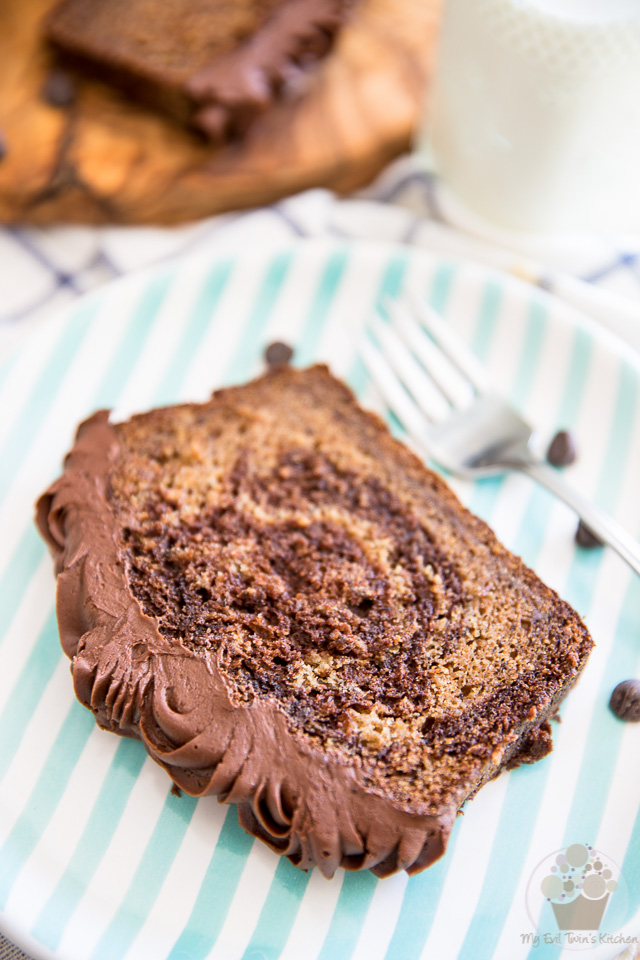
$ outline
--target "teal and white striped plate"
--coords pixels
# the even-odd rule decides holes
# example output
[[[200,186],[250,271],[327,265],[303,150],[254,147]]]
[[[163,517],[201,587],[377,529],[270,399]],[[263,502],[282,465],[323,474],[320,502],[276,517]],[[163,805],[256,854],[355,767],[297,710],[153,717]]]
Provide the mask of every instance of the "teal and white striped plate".
[[[573,546],[574,516],[522,476],[454,486],[464,501],[494,526],[500,538],[584,615],[597,644],[583,677],[563,708],[551,758],[503,776],[485,787],[458,820],[447,855],[423,875],[376,880],[371,874],[338,874],[333,881],[300,872],[239,829],[234,808],[170,795],[168,776],[148,759],[141,744],[103,733],[73,697],[68,664],[57,642],[52,565],[32,522],[33,500],[57,474],[78,422],[98,407],[114,407],[116,418],[159,404],[206,397],[213,387],[247,380],[260,371],[263,347],[276,338],[293,343],[300,366],[323,359],[371,405],[377,400],[353,348],[354,335],[382,296],[417,287],[453,323],[490,370],[497,386],[547,435],[561,426],[575,431],[581,453],[568,478],[637,534],[640,529],[640,369],[632,354],[594,324],[536,288],[480,267],[401,247],[310,242],[273,252],[257,250],[177,263],[123,279],[78,302],[62,316],[41,327],[0,366],[0,627],[0,928],[36,957],[70,960],[276,960],[410,960],[423,956],[439,960],[550,960],[574,954],[552,943],[527,941],[549,906],[527,882],[541,859],[572,842],[592,844],[623,872],[601,928],[640,937],[640,726],[616,721],[606,706],[614,684],[638,673],[640,654],[640,581],[609,551],[583,552]],[[618,941],[589,946],[588,957],[611,958],[623,948]]]

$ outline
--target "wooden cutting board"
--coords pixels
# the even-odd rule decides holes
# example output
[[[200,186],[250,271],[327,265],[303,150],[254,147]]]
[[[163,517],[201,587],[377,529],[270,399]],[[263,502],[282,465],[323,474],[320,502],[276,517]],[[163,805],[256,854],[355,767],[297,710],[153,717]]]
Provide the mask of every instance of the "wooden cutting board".
[[[177,223],[236,208],[263,204],[314,185],[346,193],[368,182],[395,156],[407,149],[421,113],[430,75],[441,0],[361,0],[328,58],[311,75],[306,93],[294,102],[278,104],[257,122],[243,142],[214,149],[174,123],[129,102],[103,84],[81,80],[73,106],[58,109],[45,103],[40,92],[52,66],[51,56],[41,38],[41,20],[57,0],[0,0],[0,128],[6,152],[0,164],[0,221],[44,224],[55,222],[142,224]]]

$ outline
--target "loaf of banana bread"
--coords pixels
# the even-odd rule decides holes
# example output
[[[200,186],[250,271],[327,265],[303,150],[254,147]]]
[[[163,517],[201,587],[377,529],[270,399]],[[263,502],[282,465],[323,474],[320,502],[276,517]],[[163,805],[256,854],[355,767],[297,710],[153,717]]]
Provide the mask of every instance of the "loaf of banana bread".
[[[350,0],[160,0],[63,0],[47,21],[46,34],[67,61],[181,121],[198,128],[215,142],[243,134],[257,115],[269,106],[300,72],[327,53],[350,5]]]
[[[247,385],[217,391],[209,402],[153,410],[113,425],[103,411],[82,424],[62,475],[38,502],[38,523],[55,556],[58,578],[58,616],[62,645],[70,658],[76,694],[106,729],[139,738],[180,789],[237,804],[241,825],[303,869],[369,868],[379,876],[425,868],[442,854],[460,805],[503,768],[541,758],[550,749],[549,720],[583,668],[593,643],[578,615],[501,544],[486,524],[469,513],[439,477],[393,437],[379,418],[361,409],[348,389],[320,365],[303,371],[280,366]]]

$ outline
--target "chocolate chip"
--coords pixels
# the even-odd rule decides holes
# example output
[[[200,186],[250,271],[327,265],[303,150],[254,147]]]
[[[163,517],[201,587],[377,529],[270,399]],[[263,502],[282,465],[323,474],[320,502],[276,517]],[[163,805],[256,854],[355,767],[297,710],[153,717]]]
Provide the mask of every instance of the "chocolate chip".
[[[576,531],[575,538],[577,544],[583,548],[590,549],[603,546],[603,542],[596,536],[582,520],[580,520]]]
[[[285,343],[276,341],[268,345],[265,351],[264,356],[267,365],[271,367],[288,364],[293,356],[293,349]]]
[[[636,722],[640,721],[640,680],[634,679],[630,679],[621,682],[614,689],[609,702],[609,707],[616,716],[623,720],[631,722]]]
[[[75,102],[76,96],[76,85],[72,77],[64,71],[54,69],[48,75],[42,88],[42,98],[51,106],[62,108],[69,107]]]
[[[547,452],[547,461],[553,465],[559,467],[570,465],[576,458],[576,449],[575,442],[571,434],[567,431],[561,430],[556,433],[549,446]]]
[[[5,139],[1,131],[0,134],[0,162],[4,159],[7,153],[7,148]]]

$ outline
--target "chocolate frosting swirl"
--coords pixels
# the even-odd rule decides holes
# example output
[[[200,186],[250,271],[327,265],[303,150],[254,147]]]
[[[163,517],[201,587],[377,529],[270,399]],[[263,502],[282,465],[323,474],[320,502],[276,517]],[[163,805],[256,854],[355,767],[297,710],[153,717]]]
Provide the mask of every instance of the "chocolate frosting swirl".
[[[305,70],[328,52],[353,0],[290,0],[277,7],[262,28],[233,51],[219,57],[192,75],[185,84],[186,92],[196,105],[192,123],[215,141],[223,139],[230,134],[243,134],[256,116],[265,111],[284,89],[292,89],[301,83]]]
[[[177,786],[193,796],[217,795],[222,802],[237,804],[241,825],[304,870],[316,865],[329,878],[339,865],[349,869],[369,868],[380,877],[404,868],[411,874],[429,865],[442,854],[458,808],[455,802],[438,811],[408,809],[371,790],[357,769],[321,752],[310,740],[292,733],[283,712],[273,703],[258,699],[240,705],[232,701],[215,657],[199,659],[181,643],[162,638],[153,619],[145,615],[132,594],[118,556],[116,534],[118,521],[108,497],[109,475],[120,445],[106,411],[100,411],[82,424],[62,475],[37,502],[37,525],[53,552],[58,573],[57,606],[61,643],[72,664],[74,687],[79,700],[93,711],[101,727],[142,740],[151,757],[166,768]]]

